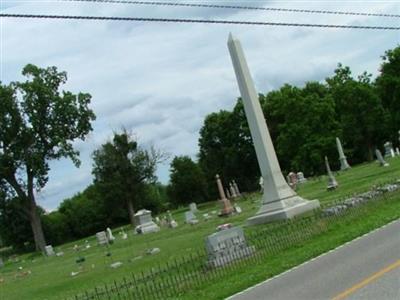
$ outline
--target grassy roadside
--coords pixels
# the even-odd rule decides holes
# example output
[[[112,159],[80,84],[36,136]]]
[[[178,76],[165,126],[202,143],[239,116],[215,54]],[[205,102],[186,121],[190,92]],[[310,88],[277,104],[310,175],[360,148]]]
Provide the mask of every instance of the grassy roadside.
[[[356,214],[345,215],[328,224],[328,230],[303,243],[292,246],[272,256],[266,258],[256,265],[249,267],[242,267],[223,278],[225,279],[202,285],[182,296],[180,299],[188,300],[195,299],[223,299],[229,296],[285,271],[310,259],[335,248],[364,234],[382,226],[392,221],[400,218],[400,192],[395,192],[378,201],[373,201],[364,205]]]
[[[5,260],[6,264],[0,271],[0,299],[64,299],[105,284],[109,284],[115,281],[121,281],[124,277],[146,272],[159,264],[171,263],[180,258],[204,249],[204,238],[214,232],[218,225],[228,222],[236,226],[242,226],[246,224],[246,219],[255,214],[260,205],[260,193],[255,193],[242,198],[237,202],[243,210],[242,214],[223,219],[212,215],[212,211],[217,211],[221,208],[216,201],[202,204],[198,206],[200,210],[198,214],[200,221],[195,227],[183,223],[184,213],[187,208],[177,210],[172,212],[179,225],[177,229],[162,228],[160,232],[143,236],[132,234],[132,230],[125,226],[125,231],[130,235],[127,240],[121,240],[118,234],[120,229],[114,229],[114,234],[117,238],[116,242],[110,247],[111,257],[105,257],[106,248],[97,246],[94,236],[56,247],[56,252],[63,251],[65,256],[59,257],[45,257],[32,253],[19,256],[19,262],[9,262]],[[359,165],[346,172],[339,172],[336,176],[340,186],[335,192],[326,192],[327,177],[324,176],[310,180],[299,187],[298,194],[307,199],[319,199],[322,205],[337,200],[349,195],[370,190],[372,186],[381,184],[400,177],[400,158],[388,159],[390,167],[382,168],[375,162]],[[227,286],[215,286],[209,295],[207,291],[208,284],[202,288],[206,294],[202,297],[200,292],[196,289],[188,293],[188,297],[207,299],[219,299],[262,280],[271,275],[279,273],[288,268],[280,265],[280,259],[273,266],[261,267],[266,269],[259,274],[258,267],[249,267],[253,272],[238,268],[236,272],[242,274],[236,280],[227,275]],[[86,270],[74,278],[70,274],[78,269],[76,262],[77,256],[84,256],[86,260],[84,266]],[[246,236],[273,226],[273,224],[245,228]],[[150,256],[145,254],[146,249],[156,247],[162,249],[159,254]],[[32,272],[29,276],[21,277],[16,277],[19,267]],[[120,260],[123,264],[119,269],[110,269],[110,263]],[[214,217],[207,221],[202,220],[202,213],[208,213]],[[308,255],[291,264],[298,264],[312,256]],[[77,252],[72,249],[75,244],[81,246],[81,250]],[[91,249],[84,249],[86,239],[91,245]],[[276,259],[274,254],[268,261],[272,263]],[[292,259],[290,255],[284,262],[290,263]],[[316,255],[314,249],[305,253]]]

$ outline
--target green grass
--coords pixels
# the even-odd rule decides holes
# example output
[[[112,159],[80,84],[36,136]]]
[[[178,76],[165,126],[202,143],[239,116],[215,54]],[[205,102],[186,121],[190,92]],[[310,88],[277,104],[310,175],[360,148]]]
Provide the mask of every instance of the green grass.
[[[130,229],[127,241],[119,238],[118,229],[113,231],[117,239],[114,245],[110,246],[111,257],[106,257],[107,248],[97,246],[94,237],[87,238],[91,245],[90,249],[77,252],[72,249],[74,244],[81,245],[85,244],[85,239],[57,247],[55,251],[62,251],[66,254],[61,257],[45,257],[33,254],[21,255],[18,263],[8,262],[0,271],[0,299],[62,299],[106,283],[112,282],[130,274],[144,271],[159,263],[170,261],[204,247],[204,238],[215,231],[216,226],[227,222],[237,225],[244,225],[247,218],[255,213],[259,206],[260,194],[254,193],[238,201],[243,210],[243,214],[224,219],[213,216],[212,220],[204,221],[193,227],[183,223],[183,209],[172,212],[180,226],[175,229],[162,228],[160,232],[146,235],[133,235]],[[265,263],[248,270],[244,268],[235,276],[229,276],[223,284],[208,285],[189,293],[188,299],[196,298],[205,299],[219,299],[253,284],[308,259],[376,227],[381,225],[397,216],[400,209],[397,201],[395,207],[385,207],[371,217],[365,218],[365,223],[352,222],[338,227],[327,235],[319,236],[300,248],[296,247],[290,248],[271,258]],[[300,186],[298,193],[308,199],[318,199],[324,204],[345,196],[369,190],[374,185],[400,178],[400,158],[389,159],[390,167],[383,168],[374,163],[357,166],[348,171],[337,174],[339,185],[338,191],[326,192],[327,177],[321,177]],[[75,261],[78,256],[84,256],[86,260],[83,265],[85,271],[75,277],[70,277],[71,271],[77,271],[78,267]],[[200,206],[200,214],[219,209],[217,201]],[[19,266],[31,271],[30,275],[19,278],[15,278]],[[153,247],[161,248],[161,252],[153,256],[145,256],[145,250]],[[124,265],[117,269],[112,269],[108,266],[114,261],[121,261]],[[246,232],[252,232],[255,228],[247,227]]]
[[[181,297],[182,300],[203,299],[223,299],[227,297],[283,272],[308,260],[337,247],[355,238],[400,218],[400,192],[395,192],[389,196],[389,199],[374,201],[364,205],[355,215],[344,215],[328,225],[328,230],[320,234],[315,236],[310,240],[297,244],[265,258],[260,262],[249,267],[241,267],[228,275],[222,280],[213,282],[200,286]]]

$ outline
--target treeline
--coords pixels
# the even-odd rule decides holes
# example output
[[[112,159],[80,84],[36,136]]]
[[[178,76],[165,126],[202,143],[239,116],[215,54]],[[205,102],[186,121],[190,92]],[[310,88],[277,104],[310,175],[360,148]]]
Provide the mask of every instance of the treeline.
[[[353,165],[374,159],[374,152],[377,147],[383,151],[384,141],[391,141],[395,146],[399,146],[400,114],[400,47],[385,52],[379,74],[375,80],[366,71],[355,78],[352,74],[350,68],[339,64],[333,75],[322,82],[307,82],[302,88],[286,84],[278,90],[258,95],[282,169],[285,174],[291,171],[303,171],[308,177],[326,173],[323,158],[327,155],[334,169],[339,169],[339,163],[335,140],[336,136],[341,139],[348,161]],[[207,116],[200,131],[198,165],[205,175],[208,195],[213,198],[217,197],[215,186],[215,174],[219,173],[226,183],[234,179],[243,190],[250,191],[258,188],[258,181],[260,174],[253,145],[242,102],[239,97],[232,111],[221,110]]]
[[[237,182],[242,191],[252,191],[257,189],[260,174],[253,145],[242,102],[239,97],[232,111],[223,110],[207,115],[200,131],[198,156],[196,160],[186,156],[173,157],[170,168],[170,181],[167,187],[158,183],[155,174],[157,164],[165,159],[165,155],[153,149],[142,149],[133,136],[124,131],[114,134],[113,140],[106,143],[93,153],[93,183],[82,192],[62,202],[58,210],[49,214],[38,208],[47,241],[54,245],[93,234],[105,228],[133,222],[132,214],[144,207],[156,213],[194,202],[198,203],[216,199],[217,195],[215,175],[219,174],[226,185],[231,179]],[[374,150],[379,147],[382,151],[384,141],[390,141],[399,146],[400,112],[400,47],[385,52],[379,74],[375,80],[366,72],[354,78],[350,68],[339,64],[333,75],[322,82],[307,82],[302,88],[286,84],[281,89],[258,95],[283,172],[302,171],[307,176],[325,174],[323,159],[325,155],[329,157],[333,169],[340,168],[335,138],[340,137],[349,163],[353,165],[374,159]],[[32,233],[24,211],[20,209],[18,196],[5,202],[7,192],[0,195],[0,235],[5,243],[20,249],[28,249],[32,244]]]

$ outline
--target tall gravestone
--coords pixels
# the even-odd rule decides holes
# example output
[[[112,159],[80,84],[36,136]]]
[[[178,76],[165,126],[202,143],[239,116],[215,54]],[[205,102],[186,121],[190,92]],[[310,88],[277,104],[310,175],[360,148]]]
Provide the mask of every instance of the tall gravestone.
[[[315,209],[319,207],[319,201],[315,200],[311,201],[307,201],[296,194],[289,186],[283,177],[267,126],[259,101],[258,96],[251,77],[239,39],[234,39],[230,33],[228,42],[228,46],[240,91],[242,97],[246,116],[250,129],[257,157],[258,162],[263,179],[263,197],[261,207],[255,216],[248,219],[249,225],[259,224],[281,219],[287,219],[295,216]]]
[[[338,186],[338,184],[330,168],[329,162],[327,157],[325,155],[325,163],[328,175],[328,179],[327,190],[333,190],[337,188]]]
[[[337,136],[336,138],[336,142],[339,155],[339,158],[341,166],[341,170],[347,170],[351,168],[347,161],[347,159],[344,153],[340,139]]]
[[[229,200],[229,199],[226,198],[223,187],[222,183],[218,174],[216,176],[216,180],[219,193],[220,197],[220,201],[222,205],[222,208],[219,214],[221,216],[226,216],[231,214],[235,211],[234,210]]]
[[[384,159],[382,155],[382,154],[379,149],[377,149],[375,150],[377,159],[380,165],[381,166],[386,167],[390,166],[389,165]]]
[[[236,192],[232,183],[229,183],[229,189],[230,193],[234,199],[235,197],[236,199],[237,195]]]
[[[232,182],[232,183],[235,190],[237,196],[240,197],[241,195],[240,191],[236,182],[235,181],[234,179]]]

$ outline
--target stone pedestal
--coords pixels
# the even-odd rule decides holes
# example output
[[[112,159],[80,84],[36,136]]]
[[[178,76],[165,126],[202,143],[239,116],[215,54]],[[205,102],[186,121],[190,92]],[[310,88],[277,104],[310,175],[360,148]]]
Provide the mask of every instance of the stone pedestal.
[[[135,219],[135,224],[138,224],[135,228],[135,232],[140,234],[144,234],[153,232],[157,232],[160,230],[159,226],[155,223],[153,221],[151,215],[151,211],[150,211],[143,209],[141,210],[140,210],[134,215]]]
[[[242,228],[238,227],[234,227],[211,234],[207,237],[205,241],[207,254],[208,254],[208,265],[212,267],[217,267],[225,265],[235,260],[238,260],[251,255],[255,252],[254,246],[248,246],[246,242]]]
[[[239,40],[235,39],[230,34],[228,42],[228,46],[235,72],[241,95],[247,120],[249,124],[251,134],[256,152],[258,162],[263,179],[263,193],[262,206],[255,216],[248,219],[248,224],[252,225],[259,224],[281,219],[287,219],[314,209],[319,208],[319,203],[317,200],[311,201],[307,201],[296,194],[289,186],[283,177],[275,151],[272,142],[256,91]]]
[[[341,170],[347,170],[351,168],[347,161],[347,159],[344,153],[341,143],[340,139],[337,136],[336,138],[336,142],[339,155],[340,165],[341,163]]]

